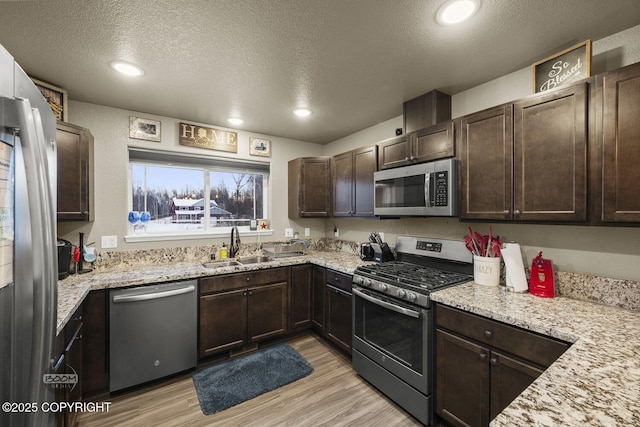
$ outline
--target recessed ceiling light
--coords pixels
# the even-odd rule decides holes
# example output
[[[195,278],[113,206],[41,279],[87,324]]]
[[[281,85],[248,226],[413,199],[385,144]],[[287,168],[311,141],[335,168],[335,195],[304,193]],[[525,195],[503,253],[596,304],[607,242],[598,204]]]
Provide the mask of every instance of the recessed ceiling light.
[[[227,119],[227,121],[231,124],[236,125],[240,125],[244,123],[244,120],[239,118],[232,117]]]
[[[312,114],[311,110],[310,110],[306,108],[298,108],[294,110],[293,109],[293,114],[294,114],[299,117],[307,117],[311,115]]]
[[[127,62],[121,61],[112,61],[110,64],[112,68],[123,74],[130,76],[140,76],[144,74],[144,71],[139,67],[133,64]]]
[[[442,6],[439,10],[437,16],[438,22],[447,25],[457,24],[466,20],[474,14],[479,7],[479,0],[451,0]]]

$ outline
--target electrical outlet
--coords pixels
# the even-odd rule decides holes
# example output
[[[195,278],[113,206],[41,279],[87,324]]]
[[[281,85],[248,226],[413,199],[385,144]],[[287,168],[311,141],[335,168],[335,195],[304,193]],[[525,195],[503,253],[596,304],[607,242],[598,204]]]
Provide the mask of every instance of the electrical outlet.
[[[102,249],[113,248],[117,248],[117,236],[113,235],[111,236],[101,236],[101,245]]]
[[[309,237],[310,235],[310,228],[304,228],[304,235],[305,237]]]
[[[285,228],[285,237],[293,238],[293,228]]]
[[[334,228],[334,235],[335,237],[339,237],[339,228],[335,227]]]
[[[384,242],[384,232],[380,232],[378,233],[382,241]]]

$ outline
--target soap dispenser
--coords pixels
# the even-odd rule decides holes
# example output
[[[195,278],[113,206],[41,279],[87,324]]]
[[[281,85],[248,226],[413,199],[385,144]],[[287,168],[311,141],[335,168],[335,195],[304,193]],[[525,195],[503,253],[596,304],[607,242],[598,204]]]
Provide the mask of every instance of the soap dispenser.
[[[223,242],[222,246],[220,249],[220,259],[224,259],[228,258],[228,250],[225,243]]]

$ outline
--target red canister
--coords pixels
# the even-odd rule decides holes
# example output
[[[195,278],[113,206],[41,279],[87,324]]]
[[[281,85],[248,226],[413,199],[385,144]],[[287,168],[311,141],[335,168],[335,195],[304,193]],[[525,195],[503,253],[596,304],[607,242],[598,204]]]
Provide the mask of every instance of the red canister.
[[[542,252],[539,252],[538,256],[533,259],[531,269],[530,275],[529,290],[532,295],[543,297],[552,298],[555,296],[555,290],[553,270],[553,265],[551,260],[545,259],[542,258]]]

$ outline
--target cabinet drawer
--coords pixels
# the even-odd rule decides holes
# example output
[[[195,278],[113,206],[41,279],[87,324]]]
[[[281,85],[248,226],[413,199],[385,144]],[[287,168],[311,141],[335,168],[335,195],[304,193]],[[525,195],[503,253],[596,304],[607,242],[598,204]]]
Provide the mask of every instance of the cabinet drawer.
[[[326,282],[329,284],[346,291],[350,293],[352,288],[352,276],[347,274],[341,273],[333,270],[327,269],[326,272]]]
[[[249,272],[202,278],[200,280],[200,294],[204,294],[253,286],[282,282],[286,282],[288,277],[288,271],[287,267],[280,267],[271,269]]]
[[[568,348],[568,344],[492,320],[456,309],[438,304],[436,311],[436,324],[441,327],[460,334],[477,341],[533,362],[545,368],[549,366]]]

